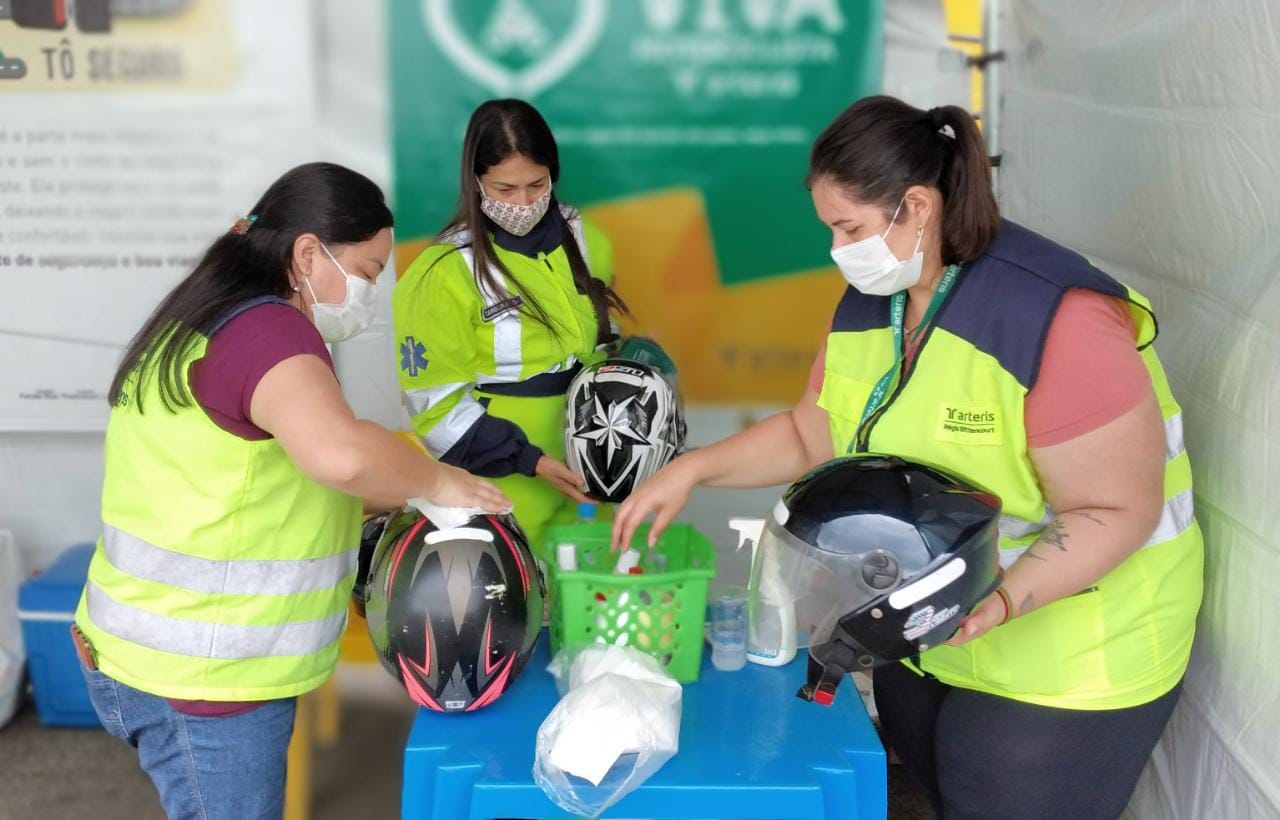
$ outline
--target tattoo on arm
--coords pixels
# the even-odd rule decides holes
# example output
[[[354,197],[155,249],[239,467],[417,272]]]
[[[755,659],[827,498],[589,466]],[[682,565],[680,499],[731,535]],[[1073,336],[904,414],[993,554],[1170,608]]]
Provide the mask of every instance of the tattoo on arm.
[[[1035,548],[1041,542],[1049,544],[1062,552],[1068,551],[1065,543],[1070,534],[1066,531],[1061,518],[1055,517],[1041,533],[1036,543],[1027,548],[1020,557],[1028,558],[1040,561],[1048,560],[1043,556],[1036,553]],[[1105,522],[1087,511],[1071,511],[1060,514],[1082,517],[1100,526],[1106,526]]]
[[[1064,527],[1062,521],[1056,516],[1042,532],[1040,536],[1039,541],[1052,545],[1060,551],[1067,552],[1065,542],[1069,536]]]
[[[1019,605],[1018,610],[1019,615],[1024,614],[1032,608],[1034,604],[1033,592],[1028,592]]]

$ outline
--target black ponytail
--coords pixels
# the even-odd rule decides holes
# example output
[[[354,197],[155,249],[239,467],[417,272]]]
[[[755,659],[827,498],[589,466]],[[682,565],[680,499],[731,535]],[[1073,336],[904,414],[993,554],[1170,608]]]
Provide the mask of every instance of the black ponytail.
[[[920,185],[938,188],[943,199],[942,254],[944,265],[974,260],[983,254],[999,230],[1001,218],[991,185],[990,165],[983,138],[972,116],[960,106],[943,106],[924,111],[887,95],[867,97],[846,108],[814,142],[806,184],[810,188],[819,178],[830,178],[857,201],[876,205],[891,215],[909,187]]]

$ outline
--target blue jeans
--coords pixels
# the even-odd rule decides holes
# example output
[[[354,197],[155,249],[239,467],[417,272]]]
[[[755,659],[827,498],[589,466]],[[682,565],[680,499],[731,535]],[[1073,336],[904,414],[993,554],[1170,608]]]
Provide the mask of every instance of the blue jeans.
[[[282,816],[287,753],[295,715],[295,698],[271,701],[247,713],[230,717],[199,717],[176,712],[165,699],[139,691],[82,665],[91,701],[106,731],[138,749],[140,763],[158,790],[162,806],[171,820],[274,820]]]

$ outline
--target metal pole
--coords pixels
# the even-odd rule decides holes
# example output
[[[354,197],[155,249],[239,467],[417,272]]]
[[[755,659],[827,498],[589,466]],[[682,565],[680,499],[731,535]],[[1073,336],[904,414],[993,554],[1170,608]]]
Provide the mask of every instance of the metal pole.
[[[989,155],[996,157],[1002,156],[1001,130],[1001,113],[1003,106],[1003,90],[1002,75],[1004,68],[1004,60],[993,60],[986,63],[983,73],[983,105],[982,118],[984,135]],[[1005,48],[1001,34],[1002,0],[983,0],[983,55],[994,55],[999,53]],[[1000,172],[998,164],[993,170],[993,181],[998,199]]]

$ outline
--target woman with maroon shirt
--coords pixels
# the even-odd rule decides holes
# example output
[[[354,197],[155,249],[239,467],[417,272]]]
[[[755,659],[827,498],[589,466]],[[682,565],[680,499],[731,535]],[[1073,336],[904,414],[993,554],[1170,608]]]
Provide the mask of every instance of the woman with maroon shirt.
[[[215,241],[195,270],[164,299],[127,348],[112,385],[103,498],[103,530],[74,628],[92,701],[107,730],[136,748],[170,818],[253,818],[281,816],[287,748],[292,731],[296,696],[319,686],[333,670],[356,562],[361,503],[383,509],[420,496],[442,505],[504,510],[511,502],[488,481],[432,460],[375,423],[357,419],[342,394],[327,346],[361,333],[375,315],[376,284],[392,249],[392,216],[378,187],[357,172],[325,162],[295,167],[273,184],[245,218]]]

